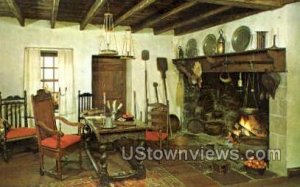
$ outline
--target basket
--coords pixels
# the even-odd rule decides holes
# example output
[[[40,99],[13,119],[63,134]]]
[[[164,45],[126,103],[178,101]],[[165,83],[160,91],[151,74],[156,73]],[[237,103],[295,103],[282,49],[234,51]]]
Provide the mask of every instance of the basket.
[[[259,175],[264,175],[266,168],[255,168],[249,167],[245,165],[244,164],[245,169],[248,174]]]

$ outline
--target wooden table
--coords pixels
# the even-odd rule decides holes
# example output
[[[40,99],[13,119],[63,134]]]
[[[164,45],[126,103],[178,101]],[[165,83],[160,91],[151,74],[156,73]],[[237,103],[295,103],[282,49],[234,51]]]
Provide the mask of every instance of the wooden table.
[[[142,179],[146,177],[146,171],[142,161],[140,160],[129,160],[129,162],[134,171],[123,175],[109,176],[107,169],[107,154],[106,152],[107,148],[107,144],[117,141],[123,138],[137,140],[139,141],[139,146],[144,146],[144,142],[145,132],[148,128],[144,123],[138,122],[130,121],[132,122],[114,122],[115,128],[104,128],[102,123],[100,121],[88,119],[85,119],[84,133],[85,143],[85,150],[92,165],[97,174],[100,178],[101,186],[108,186],[110,182],[127,179],[133,178]],[[90,145],[95,139],[100,150],[99,151],[100,157],[99,162],[95,160],[91,153]],[[121,150],[120,147],[113,147],[117,150]]]

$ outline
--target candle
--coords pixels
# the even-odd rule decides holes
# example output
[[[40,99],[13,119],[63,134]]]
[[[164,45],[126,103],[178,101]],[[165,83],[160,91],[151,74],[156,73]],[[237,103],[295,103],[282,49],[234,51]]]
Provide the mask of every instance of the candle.
[[[106,103],[106,94],[107,93],[103,92],[103,100],[104,106]]]

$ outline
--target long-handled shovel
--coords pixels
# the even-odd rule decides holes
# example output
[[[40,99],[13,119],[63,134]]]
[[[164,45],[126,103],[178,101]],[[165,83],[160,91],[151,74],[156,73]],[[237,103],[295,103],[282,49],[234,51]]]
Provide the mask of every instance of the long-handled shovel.
[[[142,53],[142,60],[144,60],[145,64],[145,96],[146,100],[145,113],[145,122],[147,125],[148,121],[148,90],[147,86],[148,88],[148,83],[147,68],[147,63],[146,63],[149,59],[149,51],[147,50],[143,50]]]
[[[162,80],[163,80],[163,84],[165,96],[167,107],[167,127],[169,128],[166,128],[170,131],[170,135],[172,138],[172,131],[169,119],[169,102],[167,93],[166,80],[166,72],[168,69],[167,59],[166,58],[158,57],[157,60],[157,67],[161,74]]]

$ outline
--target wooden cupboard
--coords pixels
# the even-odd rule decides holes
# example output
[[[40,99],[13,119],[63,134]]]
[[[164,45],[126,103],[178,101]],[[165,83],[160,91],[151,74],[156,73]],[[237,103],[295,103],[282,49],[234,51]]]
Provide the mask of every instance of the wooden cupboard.
[[[93,102],[93,106],[101,109],[103,108],[104,98],[104,92],[106,97],[106,101],[110,101],[111,105],[113,100],[117,100],[117,107],[120,103],[124,104],[120,111],[125,114],[126,110],[126,59],[121,59],[117,56],[108,56],[92,55],[92,86]]]

